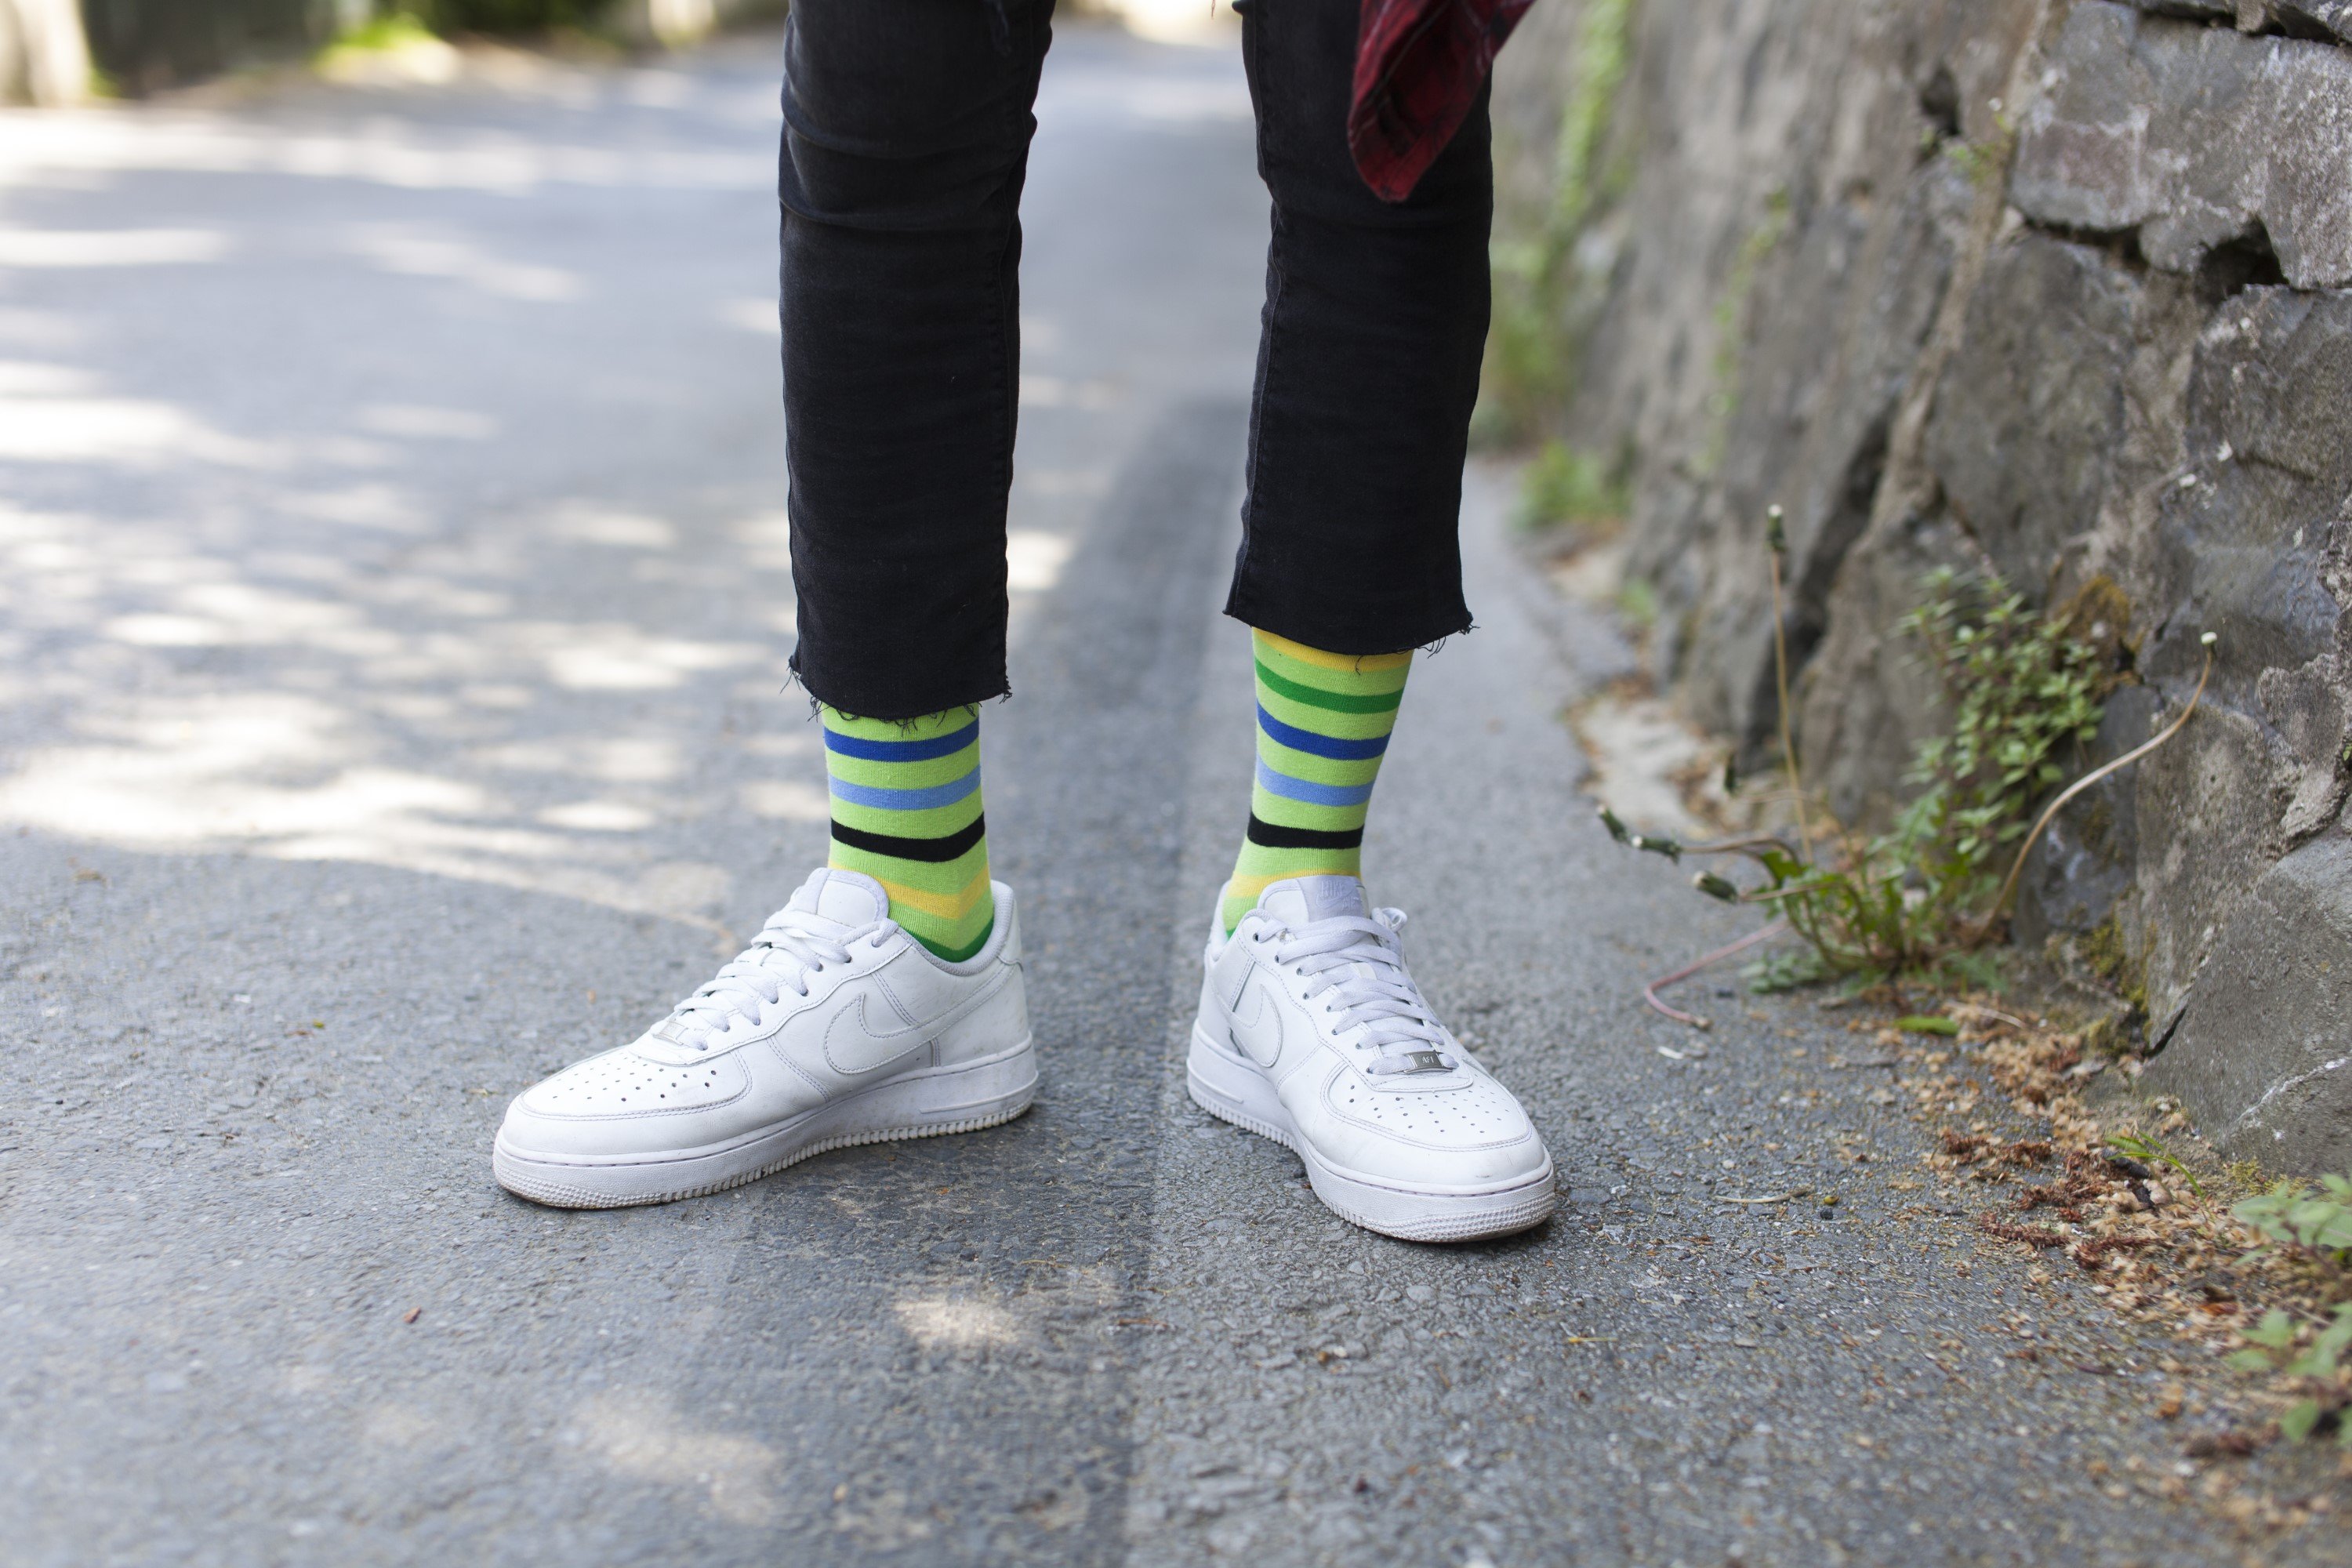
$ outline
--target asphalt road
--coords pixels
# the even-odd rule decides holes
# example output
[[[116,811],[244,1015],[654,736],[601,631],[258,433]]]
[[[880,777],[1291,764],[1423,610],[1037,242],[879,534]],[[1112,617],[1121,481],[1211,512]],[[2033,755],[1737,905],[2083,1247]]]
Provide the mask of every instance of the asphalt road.
[[[824,852],[821,750],[782,668],[791,633],[772,317],[773,40],[650,68],[524,67],[441,90],[267,89],[211,102],[0,121],[0,1559],[11,1563],[2232,1563],[2249,1551],[2214,1520],[2092,1472],[2179,1451],[2154,1414],[2156,1361],[2065,1278],[2040,1283],[1897,1177],[1921,1137],[1809,1006],[1717,998],[1710,1055],[1638,1009],[1639,982],[1738,928],[1593,832],[1560,710],[1581,678],[1556,651],[1609,636],[1563,623],[1508,548],[1498,479],[1475,471],[1465,524],[1478,625],[1417,673],[1370,829],[1374,893],[1413,911],[1410,942],[1428,990],[1533,1110],[1570,1188],[1553,1224],[1498,1246],[1418,1248],[1341,1226],[1312,1201],[1295,1158],[1193,1111],[1181,1091],[1193,953],[1247,805],[1247,640],[1214,614],[1231,547],[1265,227],[1236,59],[1077,27],[1055,47],[1029,193],[1013,700],[985,719],[992,845],[1026,899],[1045,1088],[1032,1115],[986,1135],[833,1153],[745,1190],[655,1210],[557,1214],[499,1193],[487,1157],[504,1099],[549,1068],[630,1037],[749,932]],[[1719,1202],[1804,1184],[1843,1196],[1837,1212]]]

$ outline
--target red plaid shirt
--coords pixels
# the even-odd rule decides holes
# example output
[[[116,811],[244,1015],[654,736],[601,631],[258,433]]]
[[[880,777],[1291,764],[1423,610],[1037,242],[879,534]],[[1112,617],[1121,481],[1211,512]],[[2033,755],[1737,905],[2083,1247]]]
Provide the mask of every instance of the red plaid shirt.
[[[1533,0],[1361,0],[1359,46],[1348,131],[1349,149],[1360,174],[1373,192],[1385,201],[1402,202],[1453,137],[1477,98],[1496,53]]]

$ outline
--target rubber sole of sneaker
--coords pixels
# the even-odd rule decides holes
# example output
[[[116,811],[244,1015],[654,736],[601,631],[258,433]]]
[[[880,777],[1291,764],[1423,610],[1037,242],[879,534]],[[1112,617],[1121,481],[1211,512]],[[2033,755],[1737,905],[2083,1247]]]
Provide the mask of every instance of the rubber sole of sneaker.
[[[1420,1191],[1371,1180],[1325,1161],[1301,1135],[1268,1081],[1260,1074],[1216,1048],[1195,1028],[1188,1063],[1188,1087],[1193,1101],[1212,1115],[1286,1146],[1302,1160],[1318,1199],[1339,1217],[1364,1228],[1402,1239],[1426,1242],[1462,1242],[1514,1234],[1541,1223],[1553,1213],[1557,1201],[1554,1170],[1549,1156],[1538,1174],[1490,1189]]]
[[[513,1149],[502,1131],[493,1148],[493,1174],[505,1190],[539,1204],[563,1208],[607,1208],[666,1203],[720,1192],[763,1177],[814,1155],[846,1146],[978,1131],[1011,1121],[1029,1109],[1038,1082],[1033,1042],[1025,1038],[1018,1047],[989,1058],[898,1078],[724,1144],[646,1155],[614,1157],[567,1156]]]

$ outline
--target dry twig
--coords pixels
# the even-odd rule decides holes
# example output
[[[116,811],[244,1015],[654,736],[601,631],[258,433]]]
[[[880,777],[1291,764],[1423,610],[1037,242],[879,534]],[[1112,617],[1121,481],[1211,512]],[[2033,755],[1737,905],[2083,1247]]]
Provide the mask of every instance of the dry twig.
[[[2046,808],[2025,838],[1999,892],[1973,932],[1973,941],[1981,942],[1987,937],[2015,889],[2028,858],[2038,838],[2059,811],[2090,786],[2158,749],[2179,732],[2197,709],[2212,670],[2215,634],[2208,632],[2203,636],[2204,665],[2189,701],[2179,715],[2163,731],[2143,744],[2089,773],[2060,794]]]
[[[1654,1010],[1673,1020],[1701,1030],[1711,1028],[1711,1022],[1703,1016],[1685,1013],[1664,1002],[1657,994],[1661,988],[1687,978],[1714,964],[1785,931],[1789,925],[1785,920],[1776,921],[1643,986],[1643,998]]]

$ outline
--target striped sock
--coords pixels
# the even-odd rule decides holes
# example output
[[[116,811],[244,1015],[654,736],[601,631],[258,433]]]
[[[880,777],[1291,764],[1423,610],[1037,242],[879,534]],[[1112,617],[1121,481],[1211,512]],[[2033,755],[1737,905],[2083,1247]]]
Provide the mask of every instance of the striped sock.
[[[1254,629],[1257,703],[1256,773],[1247,835],[1221,908],[1224,928],[1229,934],[1268,884],[1286,878],[1317,875],[1360,876],[1361,839],[1368,805],[1410,670],[1412,650],[1369,657],[1327,653]]]
[[[828,706],[820,707],[831,795],[831,867],[861,872],[878,880],[888,894],[890,916],[932,952],[950,963],[970,958],[984,945],[992,928],[993,910],[982,808],[977,709],[960,708],[907,721],[851,718]]]

